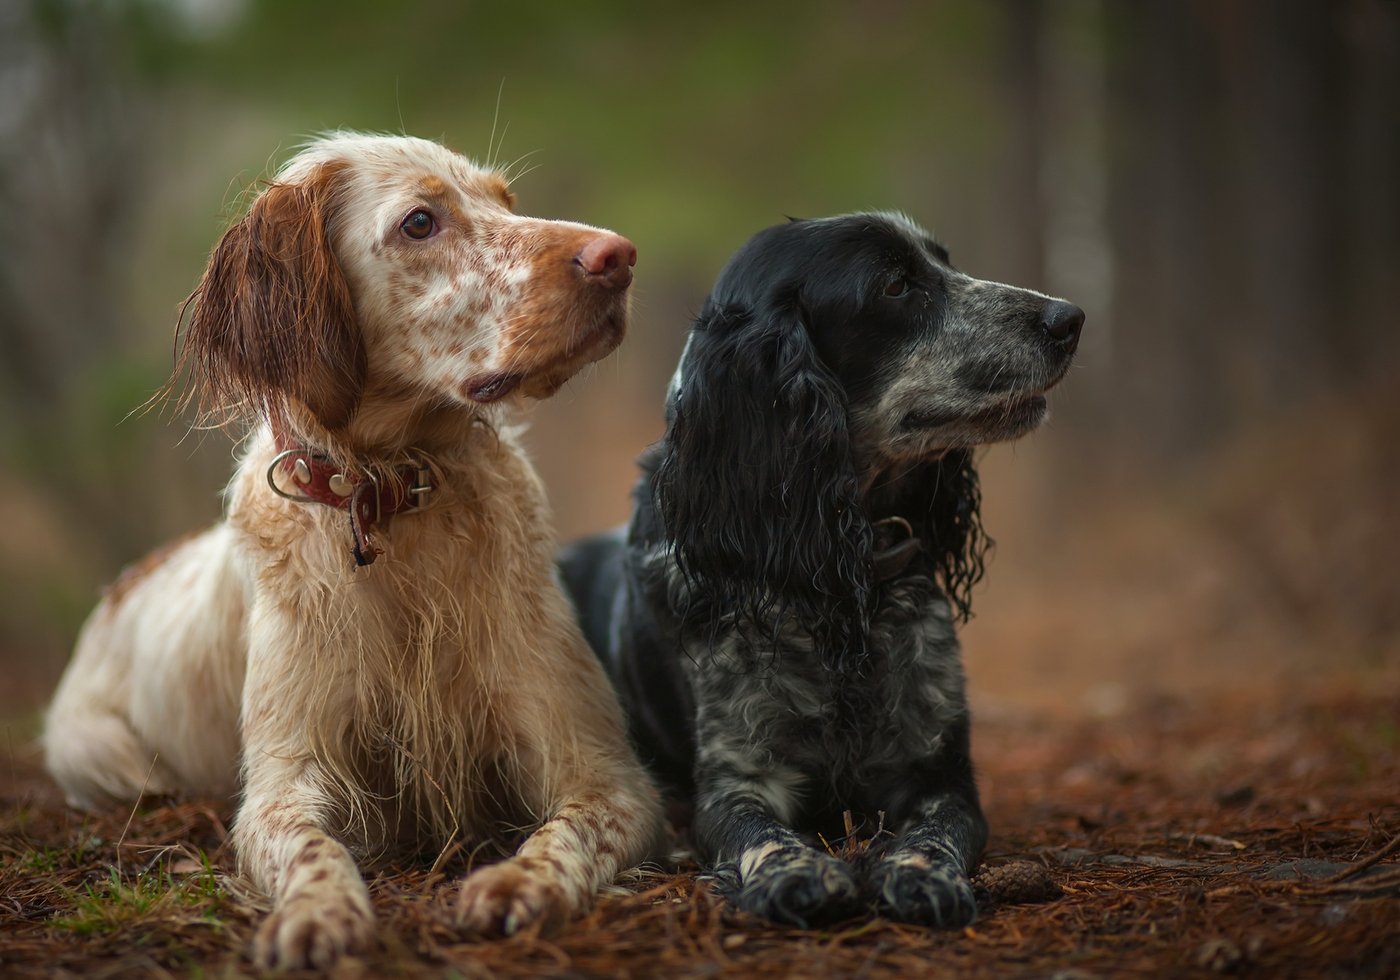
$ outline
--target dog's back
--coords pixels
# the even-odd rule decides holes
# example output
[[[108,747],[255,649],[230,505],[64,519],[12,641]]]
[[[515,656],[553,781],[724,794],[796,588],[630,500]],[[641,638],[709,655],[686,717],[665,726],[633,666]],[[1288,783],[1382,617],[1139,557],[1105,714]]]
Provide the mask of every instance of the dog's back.
[[[239,762],[238,721],[244,662],[240,652],[246,612],[246,591],[232,560],[233,531],[224,524],[161,549],[131,567],[109,588],[78,638],[72,665],[65,673],[49,710],[43,741],[47,764],[72,805],[94,808],[108,802],[183,791],[230,796],[236,788]],[[178,601],[159,602],[162,596],[178,597]]]

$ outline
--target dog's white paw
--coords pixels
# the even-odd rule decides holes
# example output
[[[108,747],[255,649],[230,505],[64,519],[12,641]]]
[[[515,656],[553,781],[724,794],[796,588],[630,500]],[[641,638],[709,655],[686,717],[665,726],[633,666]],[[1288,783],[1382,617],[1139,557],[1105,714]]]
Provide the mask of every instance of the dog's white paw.
[[[361,885],[358,893],[329,893],[321,891],[295,895],[278,905],[259,928],[254,944],[254,960],[260,969],[327,969],[343,956],[364,951],[373,942],[375,922],[366,891]]]
[[[476,871],[464,880],[458,899],[456,918],[460,927],[473,934],[487,936],[511,935],[530,923],[539,922],[547,931],[560,925],[574,912],[560,883],[547,873],[544,866],[524,858],[511,858]]]

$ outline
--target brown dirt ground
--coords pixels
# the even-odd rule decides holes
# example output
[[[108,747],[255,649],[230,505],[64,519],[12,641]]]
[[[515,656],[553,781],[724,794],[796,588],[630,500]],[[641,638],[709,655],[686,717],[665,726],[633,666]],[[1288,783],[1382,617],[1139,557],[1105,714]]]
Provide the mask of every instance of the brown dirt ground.
[[[1009,473],[1030,461],[992,454],[983,469],[989,524],[1000,539],[999,553],[966,640],[979,780],[993,835],[982,873],[983,914],[970,929],[946,933],[867,919],[812,933],[773,927],[733,911],[685,866],[636,875],[605,896],[592,914],[548,938],[530,932],[504,941],[467,941],[444,918],[463,865],[405,867],[372,879],[381,945],[337,970],[347,976],[622,976],[895,977],[939,975],[1060,977],[1213,975],[1400,978],[1400,584],[1390,543],[1400,540],[1400,387],[1371,400],[1321,409],[1252,434],[1174,482],[1157,477],[1130,488],[1084,479],[1072,499],[1054,498]],[[247,949],[261,909],[230,872],[227,803],[153,801],[131,810],[88,817],[66,808],[31,747],[33,709],[56,679],[32,657],[0,657],[0,719],[29,713],[29,723],[0,724],[0,976],[249,976]],[[1087,516],[1053,536],[1026,527],[1058,525],[1064,512]]]
[[[981,878],[985,911],[973,927],[949,934],[873,920],[812,932],[774,928],[731,910],[687,869],[638,876],[605,897],[591,915],[549,938],[530,933],[502,941],[464,941],[441,914],[452,898],[454,869],[407,868],[375,877],[370,885],[381,924],[382,947],[337,971],[352,976],[911,976],[937,974],[1076,977],[1137,975],[1400,976],[1400,695],[1374,678],[1287,702],[1251,690],[1200,698],[1157,697],[1100,720],[1058,720],[1021,711],[995,712],[977,723],[978,757],[994,835]],[[134,811],[88,817],[67,809],[28,748],[8,750],[0,790],[0,976],[248,975],[247,949],[259,909],[226,870],[228,807],[195,801],[144,804]],[[1365,870],[1356,864],[1377,855],[1383,859]]]

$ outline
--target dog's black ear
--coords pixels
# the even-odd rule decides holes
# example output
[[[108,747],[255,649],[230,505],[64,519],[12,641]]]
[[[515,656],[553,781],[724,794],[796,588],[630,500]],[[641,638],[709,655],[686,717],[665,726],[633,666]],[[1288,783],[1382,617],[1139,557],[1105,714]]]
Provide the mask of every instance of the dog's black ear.
[[[959,618],[965,621],[971,616],[971,590],[982,577],[987,553],[994,543],[983,531],[980,514],[981,500],[980,487],[971,449],[951,450],[936,461],[925,464],[932,472],[918,475],[911,483],[930,489],[928,508],[918,533],[932,556],[945,592]]]
[[[871,582],[871,529],[860,503],[859,482],[852,462],[843,389],[819,359],[794,304],[765,314],[708,306],[693,328],[668,405],[668,429],[651,489],[689,595],[688,607],[680,612],[690,628],[708,629],[711,640],[735,615],[751,646],[795,625],[809,634],[829,666],[841,668],[860,662]]]

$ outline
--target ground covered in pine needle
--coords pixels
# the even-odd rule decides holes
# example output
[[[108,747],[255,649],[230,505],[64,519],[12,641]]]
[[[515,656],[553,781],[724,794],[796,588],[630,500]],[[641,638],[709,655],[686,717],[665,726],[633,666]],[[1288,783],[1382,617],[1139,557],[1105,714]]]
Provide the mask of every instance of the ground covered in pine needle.
[[[975,723],[977,754],[994,838],[976,882],[984,911],[972,928],[945,933],[868,919],[810,932],[768,926],[730,908],[686,865],[639,874],[608,894],[591,915],[551,937],[529,933],[501,941],[468,941],[454,933],[447,915],[460,866],[402,868],[374,877],[370,886],[380,923],[380,948],[336,970],[347,976],[914,976],[932,974],[1086,977],[1116,975],[1396,976],[1400,971],[1400,698],[1393,677],[1360,677],[1329,690],[1284,698],[1254,690],[1189,697],[1151,697],[1092,720],[1024,710],[990,710]],[[17,739],[0,758],[0,976],[235,976],[255,973],[247,953],[261,908],[230,873],[227,803],[158,800],[95,818],[67,809],[26,742]]]
[[[593,913],[552,936],[527,933],[502,941],[469,941],[452,930],[450,914],[462,860],[393,869],[369,882],[379,919],[379,946],[335,972],[363,977],[909,977],[935,975],[1082,978],[1131,976],[1400,977],[1400,586],[1389,541],[1400,540],[1400,454],[1375,449],[1400,444],[1400,390],[1391,385],[1370,402],[1320,408],[1224,447],[1219,460],[1177,480],[1150,480],[1131,492],[1086,480],[1066,510],[1085,517],[1065,522],[1040,488],[995,472],[1019,461],[993,456],[983,468],[992,528],[1005,529],[1005,547],[964,636],[979,784],[993,836],[976,884],[982,915],[968,930],[939,932],[866,918],[811,932],[772,927],[730,909],[685,862],[635,875],[604,896]],[[56,682],[57,660],[12,649],[0,665],[0,977],[250,976],[249,942],[264,909],[231,872],[228,801],[151,801],[94,817],[67,809],[34,752],[36,713]],[[1053,537],[1037,538],[1016,519],[1051,506]],[[858,851],[860,840],[830,845]]]

